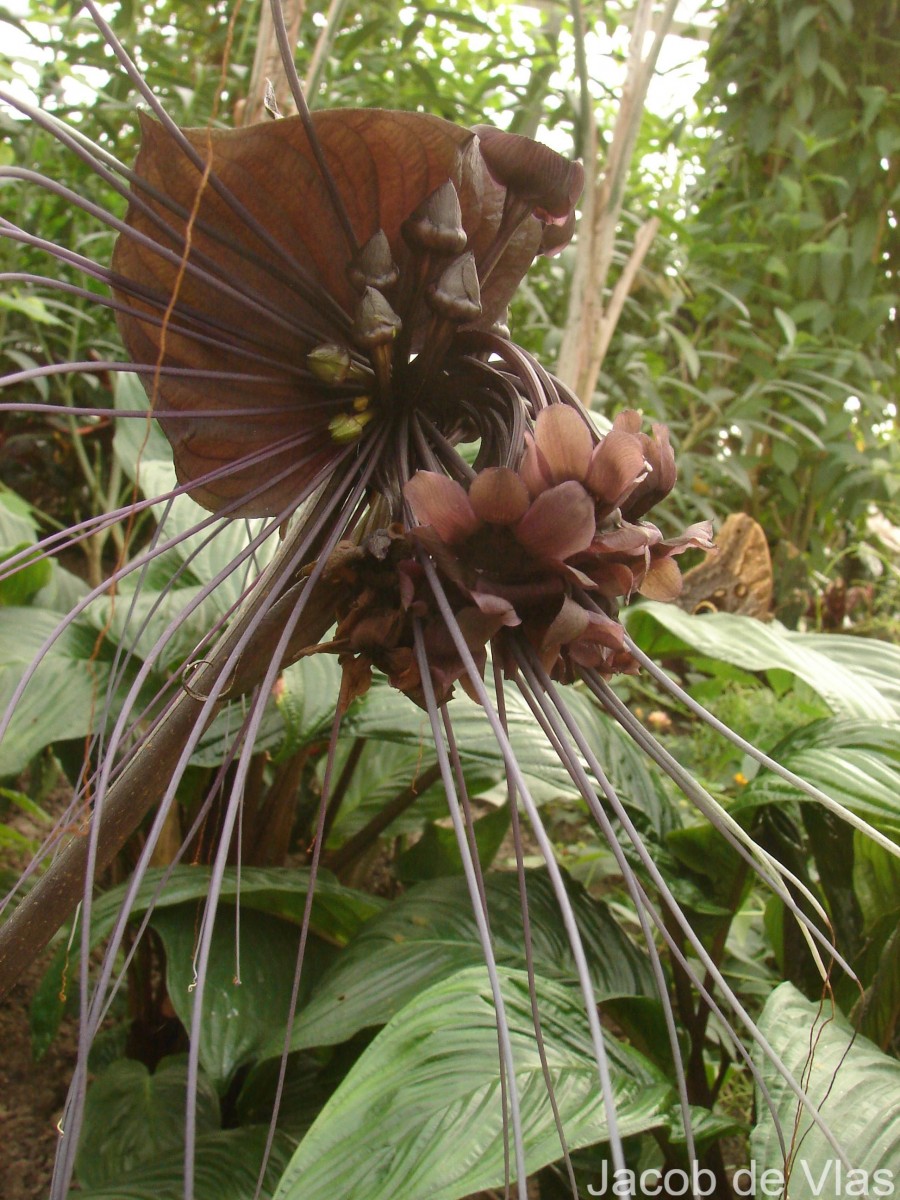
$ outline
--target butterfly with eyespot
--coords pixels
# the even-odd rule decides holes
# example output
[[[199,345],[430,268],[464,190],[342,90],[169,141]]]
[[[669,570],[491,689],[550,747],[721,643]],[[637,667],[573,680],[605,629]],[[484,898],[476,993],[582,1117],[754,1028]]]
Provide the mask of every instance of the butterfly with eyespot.
[[[683,609],[692,613],[729,612],[766,620],[770,618],[773,593],[773,572],[771,559],[764,531],[754,519],[743,513],[734,513],[728,516],[716,538],[716,550],[709,553],[705,561],[685,573],[682,591],[676,602]]]

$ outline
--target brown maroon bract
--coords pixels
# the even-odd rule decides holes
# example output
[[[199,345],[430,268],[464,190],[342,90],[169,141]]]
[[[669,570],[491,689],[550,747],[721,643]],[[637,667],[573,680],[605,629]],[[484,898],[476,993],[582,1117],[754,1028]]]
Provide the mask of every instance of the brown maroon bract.
[[[489,330],[505,309],[553,221],[571,231],[581,171],[545,147],[498,130],[472,132],[430,115],[375,110],[315,112],[314,131],[347,219],[342,221],[299,117],[234,130],[184,129],[189,152],[169,128],[145,116],[125,234],[117,242],[114,259],[120,328],[131,360],[168,369],[143,379],[172,448],[179,477],[205,507],[238,516],[283,512],[307,482],[335,463],[349,440],[395,425],[415,406],[451,441],[458,433],[453,337],[458,328]],[[345,373],[323,371],[329,354],[347,357]],[[386,487],[399,500],[399,485],[385,472]],[[219,414],[238,408],[247,416],[225,420]],[[511,206],[522,210],[510,224]]]

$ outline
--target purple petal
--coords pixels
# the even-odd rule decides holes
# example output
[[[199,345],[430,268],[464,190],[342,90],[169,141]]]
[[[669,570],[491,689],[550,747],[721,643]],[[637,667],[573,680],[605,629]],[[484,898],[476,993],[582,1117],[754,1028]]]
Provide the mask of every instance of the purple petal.
[[[521,619],[510,602],[497,594],[481,590],[474,590],[470,594],[473,601],[480,611],[487,616],[501,618],[502,625],[513,626],[521,624]]]
[[[469,488],[468,499],[475,515],[480,520],[501,525],[511,525],[521,519],[529,507],[530,499],[528,488],[520,476],[510,468],[486,468],[476,476]]]
[[[634,490],[629,497],[624,510],[629,519],[635,520],[642,516],[669,494],[675,483],[677,474],[674,456],[669,440],[669,431],[665,425],[653,424],[653,438],[646,435],[641,435],[644,456],[651,468],[649,474]]]
[[[596,530],[593,500],[579,482],[567,481],[547,490],[537,497],[515,529],[515,537],[531,554],[540,559],[561,561],[588,548]]]
[[[653,560],[638,589],[641,595],[649,599],[661,601],[670,601],[675,599],[680,593],[682,589],[682,578],[680,570],[672,557],[667,556]]]
[[[573,600],[566,596],[559,611],[545,632],[540,647],[541,654],[553,648],[558,652],[559,647],[566,645],[582,636],[589,625],[589,614]]]
[[[535,440],[548,465],[553,483],[560,483],[566,480],[584,481],[594,447],[590,429],[585,420],[574,408],[561,404],[554,404],[539,413],[535,426]]]
[[[641,414],[635,410],[623,410],[613,419],[613,429],[618,432],[625,432],[633,434],[639,434],[641,430],[642,422]]]
[[[592,549],[598,552],[629,555],[640,554],[661,539],[659,532],[653,525],[625,523],[607,530],[600,530],[594,540]]]
[[[526,448],[518,472],[532,497],[536,497],[547,489],[552,482],[549,466],[530,433],[525,433],[525,440]]]
[[[589,489],[600,502],[615,508],[645,474],[647,469],[640,440],[636,435],[613,429],[593,451],[585,482]]]
[[[459,483],[441,474],[419,470],[404,486],[404,496],[421,524],[431,526],[445,543],[451,544],[463,540],[477,530],[481,523],[476,516],[465,491]]]
[[[681,535],[664,541],[659,546],[654,548],[655,555],[662,551],[669,556],[678,555],[691,548],[696,548],[714,552],[716,548],[713,536],[713,526],[711,521],[702,521],[689,526]]]

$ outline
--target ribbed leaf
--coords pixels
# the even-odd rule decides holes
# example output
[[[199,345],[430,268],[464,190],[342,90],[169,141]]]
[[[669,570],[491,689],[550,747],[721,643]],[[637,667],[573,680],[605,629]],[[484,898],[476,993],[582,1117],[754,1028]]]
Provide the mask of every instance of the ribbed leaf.
[[[646,652],[658,654],[686,647],[708,657],[720,659],[751,671],[785,669],[805,681],[821,696],[835,713],[875,720],[897,720],[900,716],[900,647],[881,641],[838,635],[813,635],[789,631],[777,622],[764,623],[748,617],[725,613],[694,616],[670,605],[647,602],[626,614],[629,630]],[[661,636],[659,626],[671,636]]]
[[[454,1200],[484,1188],[502,1186],[504,1175],[504,1136],[499,1085],[496,1019],[486,974],[483,968],[462,971],[416,997],[374,1040],[335,1092],[296,1151],[275,1192],[277,1200],[362,1200]],[[569,1145],[574,1148],[609,1137],[581,995],[559,984],[540,979],[537,986],[542,1026],[555,1093]],[[535,1041],[525,973],[502,969],[502,983],[521,1103],[527,1171],[532,1172],[561,1155]],[[639,1054],[606,1038],[619,1131],[627,1136],[664,1124],[671,1092],[664,1079]]]
[[[417,746],[375,739],[367,741],[333,826],[331,842],[339,844],[360,830],[396,796],[418,780],[434,761],[434,751],[426,744]],[[414,804],[398,817],[389,827],[388,836],[393,837],[420,830],[425,823],[447,816],[447,801],[442,781],[429,788],[419,788]],[[485,786],[484,771],[468,763],[465,772],[468,787],[473,794]],[[351,743],[348,739],[340,746],[337,769],[341,770]],[[496,768],[489,773],[486,782],[488,786],[496,777]],[[380,699],[380,691],[373,700]]]
[[[10,724],[0,743],[0,777],[15,775],[21,772],[36,753],[53,742],[82,737],[89,733],[104,712],[105,692],[109,676],[109,664],[96,651],[97,639],[93,631],[80,624],[69,627],[54,644],[16,705]],[[34,608],[0,607],[0,715],[4,712],[24,672],[35,658],[42,644],[54,631],[59,619],[57,614]]]
[[[421,838],[397,858],[394,869],[398,878],[406,885],[453,875],[462,875],[464,870],[462,857],[454,829],[433,823],[426,826]],[[471,833],[482,869],[486,870],[498,852],[510,828],[510,812],[508,804],[490,809],[472,822]]]
[[[120,1059],[107,1068],[89,1087],[76,1170],[83,1188],[102,1187],[115,1183],[160,1159],[177,1156],[183,1147],[185,1106],[187,1101],[187,1067],[183,1056],[164,1058],[152,1075],[143,1063],[130,1059]],[[201,1134],[219,1129],[220,1123],[218,1099],[208,1080],[201,1075],[198,1088],[196,1110],[197,1130]]]
[[[383,1024],[424,989],[466,967],[474,967],[484,960],[465,880],[454,876],[418,885],[365,927],[322,979],[308,1005],[298,1014],[291,1043],[293,1049],[344,1041],[363,1028]],[[655,986],[646,956],[623,933],[604,905],[591,899],[579,885],[569,881],[568,889],[598,998],[625,995],[655,995]],[[527,875],[532,944],[538,973],[570,981],[577,977],[559,905],[545,871],[530,871]],[[512,967],[524,967],[524,940],[517,875],[496,873],[485,880],[491,928],[498,960]],[[272,1038],[267,1052],[280,1054],[280,1045]]]
[[[256,1195],[256,1188],[268,1131],[266,1125],[209,1132],[197,1138],[194,1160],[194,1200],[248,1200]],[[173,1148],[169,1153],[106,1185],[71,1194],[79,1200],[184,1200],[183,1146],[180,1153]],[[283,1135],[276,1135],[259,1200],[268,1200],[290,1154],[291,1144]]]
[[[564,699],[626,802],[658,818],[660,798],[642,755],[623,731],[580,692],[569,690]],[[537,801],[574,792],[574,787],[556,752],[537,727],[533,715],[512,687],[505,690],[510,739],[520,766]],[[427,716],[394,689],[376,685],[358,711],[350,714],[346,726],[354,735],[418,746],[431,741]],[[467,769],[481,767],[483,777],[500,779],[505,776],[503,761],[495,739],[482,709],[461,693],[455,696],[450,714],[459,751]]]
[[[819,788],[850,810],[882,829],[900,831],[900,768],[877,754],[862,750],[821,748],[804,750],[794,754],[775,753],[776,759],[800,777]],[[766,771],[755,779],[741,802],[750,803],[776,803],[803,798],[801,793],[786,781]]]
[[[222,900],[233,902],[239,894],[243,908],[269,913],[295,923],[301,922],[306,899],[308,872],[304,869],[243,867],[239,879],[233,868],[226,871],[221,893]],[[320,872],[316,884],[310,929],[330,941],[340,944],[347,942],[364,922],[384,908],[384,901],[338,884],[327,872]],[[76,976],[79,939],[75,938],[71,946],[63,941],[41,981],[32,1006],[32,1036],[35,1053],[40,1056],[55,1035],[63,1009],[64,979]],[[139,917],[152,903],[157,911],[192,900],[204,901],[209,891],[209,869],[205,867],[178,867],[173,871],[160,895],[153,899],[164,869],[151,869],[146,872],[137,893],[132,913]],[[91,926],[91,946],[98,945],[111,933],[124,897],[125,884],[99,895],[93,906]]]
[[[783,983],[768,999],[759,1022],[762,1032],[795,1078],[800,1079],[808,1068],[810,1045],[815,1046],[807,1090],[857,1173],[853,1176],[842,1166],[821,1132],[802,1113],[795,1143],[799,1148],[790,1179],[790,1200],[809,1200],[824,1196],[877,1194],[860,1189],[863,1172],[886,1171],[887,1182],[896,1182],[900,1159],[900,1063],[880,1052],[870,1041],[858,1035],[853,1042],[853,1031],[841,1015],[829,1022],[830,1008],[821,1015],[818,1004],[806,1000],[790,983]],[[762,1119],[752,1134],[752,1157],[760,1174],[767,1169],[784,1170],[784,1164],[772,1119],[758,1099]],[[797,1099],[767,1061],[758,1062],[771,1096],[786,1140],[789,1144],[797,1110]]]
[[[199,1052],[200,1065],[221,1094],[225,1091],[237,1068],[254,1060],[267,1041],[285,1033],[301,930],[296,925],[248,908],[240,913],[239,923],[233,905],[224,905],[218,910],[204,983]],[[189,1031],[197,993],[196,958],[198,939],[198,905],[185,904],[155,913],[152,924],[163,941],[166,958],[166,977],[168,996],[183,1026]],[[301,1003],[334,950],[312,937],[306,947],[299,999]]]

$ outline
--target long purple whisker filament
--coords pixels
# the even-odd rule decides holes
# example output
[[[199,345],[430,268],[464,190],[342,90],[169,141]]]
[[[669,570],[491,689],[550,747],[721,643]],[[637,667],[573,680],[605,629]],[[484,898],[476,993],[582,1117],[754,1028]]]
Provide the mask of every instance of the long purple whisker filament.
[[[308,887],[303,913],[294,975],[286,1019],[285,1035],[268,1132],[253,1200],[259,1200],[275,1136],[282,1098],[292,1034],[311,919],[314,893],[324,841],[326,837],[325,824],[331,790],[340,729],[343,715],[337,706],[331,730],[313,841],[313,853],[310,861]]]
[[[219,276],[199,266],[194,255],[186,260],[183,252],[172,250],[68,188],[26,168],[0,167],[0,178],[17,178],[29,182],[38,182],[48,191],[64,201],[81,209],[120,234],[203,283],[220,294],[233,300],[237,300],[264,320],[278,325],[287,331],[299,337],[309,333],[307,327],[288,318],[282,310],[260,297],[254,298],[244,289],[232,285]],[[6,236],[15,236],[16,226],[8,226]]]
[[[110,48],[141,95],[186,156],[202,175],[206,165],[202,157],[198,154],[148,86],[141,73],[109,25],[102,16],[93,0],[84,0],[84,4]],[[228,205],[244,226],[296,272],[302,278],[306,273],[302,265],[290,254],[290,250],[276,242],[267,231],[213,173],[209,177],[209,185]],[[337,309],[336,315],[348,319],[329,296],[322,299],[332,310]]]
[[[6,731],[15,707],[47,653],[54,643],[93,600],[107,592],[111,586],[132,572],[138,570],[150,559],[158,557],[166,551],[178,545],[183,540],[184,534],[178,534],[155,548],[152,552],[142,554],[115,572],[105,581],[91,590],[87,595],[75,604],[53,633],[45,641],[19,681],[7,706],[6,712],[0,721],[0,738]],[[200,523],[196,531],[206,528],[221,520],[221,516],[212,515]],[[261,487],[268,487],[271,481],[267,480]]]
[[[687,1149],[689,1160],[696,1157],[690,1114],[690,1104],[673,1008],[663,967],[647,917],[647,900],[629,864],[610,824],[606,821],[601,827],[631,897],[646,945],[664,1016],[675,1072]],[[589,806],[593,791],[581,764],[542,701],[542,694],[519,675],[515,677],[519,690],[560,760],[566,768],[576,787]],[[525,665],[524,655],[519,652],[520,667]]]
[[[239,730],[229,753],[225,755],[214,780],[186,836],[162,875],[147,906],[115,981],[109,987],[109,978],[117,960],[118,942],[112,953],[108,947],[104,955],[102,970],[79,1028],[79,1053],[61,1124],[68,1136],[70,1130],[68,1120],[69,1114],[77,1111],[76,1105],[83,1096],[81,1090],[84,1086],[89,1049],[127,974],[129,965],[137,952],[139,941],[152,921],[156,902],[194,837],[198,835],[220,789],[239,746],[243,730]],[[57,1151],[57,1167],[65,1169],[65,1160],[60,1147]],[[175,795],[161,811],[164,820],[167,816]],[[82,979],[82,997],[89,996]],[[249,712],[244,721],[245,728],[250,718]],[[129,914],[133,905],[133,898],[127,909]]]
[[[552,888],[559,904],[576,965],[598,1068],[598,1072],[610,1135],[611,1152],[616,1169],[625,1169],[621,1139],[619,1135],[609,1068],[602,1031],[593,1000],[593,990],[584,949],[550,840],[547,835],[511,745],[494,709],[471,653],[459,628],[435,567],[430,558],[423,553],[419,559],[437,605],[488,720],[508,771],[516,785],[547,866]]]
[[[520,1200],[527,1200],[527,1178],[519,1098],[514,1059],[504,1001],[483,903],[462,819],[452,770],[444,740],[419,618],[414,618],[414,646],[417,664],[420,672],[426,708],[431,726],[433,740],[444,786],[448,809],[460,854],[492,993],[497,1021],[497,1029],[507,1081],[507,1091],[512,1122],[518,1193]]]
[[[286,78],[319,170],[320,176],[328,191],[335,215],[339,221],[351,255],[359,251],[359,245],[342,196],[327,165],[312,119],[301,82],[297,73],[280,0],[270,0],[270,8],[275,35]]]
[[[198,956],[198,979],[190,1035],[188,1062],[188,1112],[185,1129],[185,1200],[192,1200],[194,1176],[194,1147],[196,1136],[196,1102],[199,1064],[200,1022],[207,967],[211,948],[212,926],[211,920],[208,929],[204,928]],[[267,697],[280,671],[283,658],[305,606],[302,595],[300,601],[286,621],[269,666],[259,685],[261,694]],[[259,704],[254,712],[239,756],[232,794],[236,806],[242,797],[253,746],[261,720],[264,706]],[[324,571],[328,558],[344,532],[344,521],[334,521],[319,558],[307,581],[307,595]],[[214,905],[217,901],[225,866],[231,827],[226,822],[210,881],[209,905]],[[342,506],[346,515],[352,515],[365,494],[377,460],[377,451],[373,449],[352,493]],[[302,542],[303,552],[293,555],[296,569],[313,538],[329,516],[329,505],[325,505],[321,520],[311,527],[308,522],[303,525],[306,535]],[[320,817],[324,821],[324,807]]]
[[[145,663],[110,737],[110,744],[97,781],[86,878],[88,882],[93,876],[93,856],[102,813],[103,799],[112,768],[116,745],[133,697],[137,696],[143,681],[152,668],[156,657],[167,640],[164,636]],[[144,868],[139,861],[132,878],[134,886],[124,900],[107,952],[106,965],[95,990],[94,1011],[102,999],[133,902]],[[175,793],[175,789],[182,770],[177,768],[169,789],[160,804],[155,823],[141,857],[148,860],[157,840]],[[86,1005],[89,992],[87,973],[89,966],[88,954],[90,931],[90,890],[88,886],[82,914],[82,996]],[[76,1126],[80,1125],[86,1075],[82,1073],[73,1079],[71,1108]],[[91,1038],[99,1024],[100,1014],[92,1022],[90,1009],[83,1013],[84,1044],[78,1060],[86,1064]],[[67,1180],[71,1173],[72,1163],[68,1157],[59,1161],[62,1174]],[[280,522],[276,520],[260,533],[255,541],[262,542]],[[240,558],[249,558],[256,548],[252,542]],[[221,573],[222,579],[232,572],[235,564],[229,564]],[[194,729],[198,740],[204,723],[199,719]],[[225,673],[219,682],[221,688],[228,679]],[[77,1144],[77,1136],[73,1135],[68,1145]],[[170,625],[170,630],[177,628],[177,620]],[[229,839],[226,835],[224,844],[227,851]],[[252,724],[252,713],[247,724]]]
[[[690,1154],[695,1157],[687,1087],[677,1035],[674,1013],[668,994],[668,987],[652,933],[647,921],[648,915],[663,936],[671,952],[693,981],[697,978],[668,931],[665,922],[654,906],[628,863],[611,823],[598,799],[575,750],[565,739],[556,715],[549,706],[543,692],[531,687],[522,692],[545,734],[549,738],[595,818],[613,854],[634,903],[654,969],[654,973],[666,1017],[667,1031],[673,1055],[687,1145]],[[733,1026],[712,998],[707,988],[701,985],[697,990],[727,1031],[734,1047],[746,1063],[764,1098],[772,1115],[776,1117],[776,1110],[761,1076]],[[523,655],[518,654],[520,665],[528,674],[528,667]],[[780,1140],[782,1131],[778,1127],[777,1132]]]
[[[588,687],[610,713],[698,808],[716,827],[721,834],[759,877],[781,899],[798,921],[824,979],[827,972],[810,939],[817,941],[848,976],[852,980],[858,982],[855,972],[825,935],[799,907],[786,887],[784,881],[791,883],[803,896],[826,925],[830,925],[828,914],[810,889],[792,872],[754,842],[752,838],[639,722],[604,680],[591,671],[583,671],[582,676]]]
[[[667,691],[678,699],[709,726],[745,753],[838,816],[895,857],[900,857],[900,847],[862,819],[816,787],[789,770],[742,737],[701,705],[638,647],[631,637],[626,636],[625,643],[627,649]]]
[[[199,486],[205,486],[226,478],[237,470],[265,462],[274,451],[293,446],[300,448],[303,438],[291,438],[216,469],[196,479],[144,500],[135,500],[124,506],[85,520],[44,538],[33,546],[24,549],[9,557],[0,567],[0,581],[11,576],[20,566],[34,562],[75,545],[89,537],[179,496],[186,495]],[[159,553],[172,548],[181,540],[215,524],[228,516],[228,510],[244,500],[261,492],[271,483],[271,479],[220,511],[206,517],[187,533],[181,533],[171,540]],[[105,591],[133,570],[143,565],[143,560],[136,559],[120,568],[121,574],[114,573],[99,587],[98,592]],[[273,478],[278,479],[287,477],[293,469],[288,469]],[[306,498],[301,493],[299,501]]]
[[[142,198],[142,194],[148,196],[181,220],[188,218],[188,211],[146,180],[84,137],[80,137],[62,122],[50,117],[42,110],[19,100],[0,88],[0,101],[10,104],[51,135],[86,164],[115,191],[137,207],[159,228],[185,248],[186,243],[178,231],[167,225],[160,215]],[[330,296],[323,296],[317,282],[300,262],[291,259],[288,248],[283,249],[276,262],[256,256],[246,246],[232,241],[200,218],[196,218],[194,227],[251,263],[264,269],[271,277],[292,287],[307,301],[330,312],[331,319],[343,328],[349,328],[349,318]],[[288,261],[293,267],[292,273],[279,268],[280,261]],[[198,256],[208,264],[215,265],[207,256]],[[119,178],[132,185],[130,190]]]
[[[443,703],[439,706],[445,742],[455,778],[456,792],[462,811],[473,874],[476,882],[481,907],[492,948],[494,941],[483,874],[474,829],[474,819],[462,764],[447,705]],[[504,1142],[504,1187],[508,1196],[510,1183],[510,1161],[508,1141],[508,1102],[504,1047],[498,1025],[499,1074],[501,1090],[501,1112],[503,1120]],[[550,1099],[555,1108],[555,1102],[551,1086]],[[448,805],[453,803],[448,796]]]
[[[107,407],[95,407],[37,402],[28,403],[10,402],[0,402],[0,412],[31,413],[82,417],[113,418],[117,421],[126,420],[160,421],[160,416],[151,409],[123,409]],[[249,407],[216,410],[216,418],[245,418],[296,412],[296,404],[282,404],[259,408]],[[67,373],[67,369],[74,365],[87,371],[90,365],[96,372],[119,367],[130,371],[133,365],[117,362],[104,363],[93,361],[76,364],[54,364],[52,370],[37,369],[44,375]],[[210,416],[208,410],[196,409],[181,409],[164,413],[166,422],[174,422]],[[192,480],[179,488],[180,494],[187,494],[198,485]],[[158,495],[143,502],[148,505],[155,504],[166,497]],[[230,473],[234,466],[219,469],[222,474]],[[1,377],[0,387],[4,386],[11,377]],[[88,519],[96,521],[102,518],[95,517]]]
[[[666,882],[643,843],[640,835],[574,720],[559,700],[555,686],[538,663],[533,672],[542,689],[551,699],[567,729],[600,785],[604,795],[624,829],[670,913],[699,959],[753,1039],[805,1108],[844,1164],[850,1167],[844,1153],[813,1103],[781,1061],[726,981],[685,917]],[[600,804],[585,796],[599,821],[608,821]],[[533,670],[526,664],[522,664],[526,675]]]
[[[13,373],[0,379],[0,386],[7,387],[42,378],[65,374],[97,374],[103,372],[118,372],[131,374],[193,379],[212,379],[222,382],[244,382],[258,384],[277,384],[283,381],[277,376],[256,375],[248,372],[211,370],[207,368],[195,368],[136,363],[131,361],[113,360],[87,360],[80,362],[68,362],[64,364],[49,364]],[[106,410],[107,415],[119,415],[114,409]],[[164,418],[168,420],[169,413],[163,413]],[[257,410],[250,410],[255,416]]]
[[[526,876],[525,872],[521,825],[515,786],[511,780],[507,778],[507,796],[516,862],[516,868],[519,890],[520,908],[523,924],[523,940],[534,1031],[546,1089],[559,1139],[573,1200],[578,1200],[577,1183],[547,1058],[538,1004]],[[508,736],[508,728],[502,676],[496,654],[492,656],[492,670],[498,718]]]
[[[258,695],[267,697],[294,629],[301,619],[310,591],[324,569],[326,560],[342,534],[343,522],[333,520],[335,507],[341,506],[347,516],[353,513],[366,489],[380,445],[375,446],[348,499],[336,494],[324,501],[316,518],[307,520],[291,542],[284,544],[281,557],[270,566],[276,597],[301,565],[310,547],[331,518],[331,534],[295,608],[287,620],[268,669],[258,685]],[[121,940],[139,883],[161,831],[166,812],[185,769],[247,644],[251,641],[270,606],[256,604],[203,700],[159,803],[157,814],[132,876],[107,952],[111,961]],[[69,1154],[63,1159],[55,1178],[52,1200],[63,1200],[69,1186],[83,1110],[83,1082],[72,1106],[72,1121],[76,1127],[68,1140]],[[246,774],[247,749],[253,745],[264,705],[256,704],[250,720],[231,796],[240,799]],[[105,792],[102,779],[97,792],[90,831],[86,880],[92,880]],[[195,1015],[201,1013],[206,971],[211,943],[211,926],[205,931],[198,956],[198,979],[195,997]],[[190,1198],[193,1191],[193,1160],[196,1126],[190,1113],[185,1132],[185,1195]],[[197,1091],[199,1039],[193,1031],[188,1067],[188,1092],[195,1105]],[[210,882],[210,901],[214,903],[221,889],[224,860],[217,860]],[[83,933],[83,970],[87,970],[87,933]],[[84,895],[89,910],[90,889]],[[84,930],[89,924],[89,912],[84,919]],[[225,837],[226,852],[231,828]],[[233,824],[233,815],[225,818]]]
[[[144,913],[134,932],[131,945],[126,952],[115,980],[105,989],[98,980],[94,992],[94,1000],[105,995],[103,1005],[94,1015],[90,1030],[90,1038],[95,1037],[128,973],[128,968],[136,953],[140,941],[152,921],[157,901],[165,890],[166,885],[192,843],[199,834],[242,743],[251,714],[252,709],[245,714],[241,725],[235,733],[203,801],[181,843],[164,869],[148,902]]]
[[[290,374],[306,380],[314,379],[313,374],[301,364],[275,358],[262,352],[268,343],[250,328],[238,328],[212,318],[180,302],[167,321],[168,303],[161,295],[95,265],[89,276],[158,308],[160,315],[156,316],[111,297],[96,293],[80,285],[28,272],[0,272],[0,283],[25,283],[73,296],[110,311],[139,318],[143,322],[192,339],[196,343],[232,351],[237,338],[241,343],[241,357],[247,360],[276,366],[282,374]],[[70,363],[31,368],[34,377],[77,368],[81,364]],[[114,369],[113,364],[105,367],[95,360],[94,370]],[[21,372],[8,378],[18,383],[23,376]],[[254,352],[246,347],[257,344],[261,349]],[[6,385],[6,377],[2,377],[0,385]],[[81,264],[69,263],[84,270]]]

